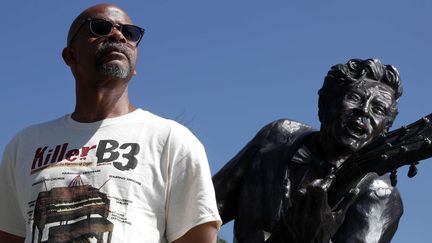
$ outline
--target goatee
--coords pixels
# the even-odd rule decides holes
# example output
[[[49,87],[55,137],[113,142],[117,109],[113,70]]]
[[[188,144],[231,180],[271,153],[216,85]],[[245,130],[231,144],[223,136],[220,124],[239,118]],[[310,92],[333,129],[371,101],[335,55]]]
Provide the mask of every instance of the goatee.
[[[131,74],[132,70],[131,55],[132,55],[130,51],[127,47],[120,43],[107,42],[100,46],[96,52],[96,67],[99,72],[104,75],[123,79],[127,77]],[[124,54],[127,58],[129,66],[128,68],[124,68],[118,64],[110,63],[105,63],[103,60],[104,55],[110,52],[113,48],[114,49]]]

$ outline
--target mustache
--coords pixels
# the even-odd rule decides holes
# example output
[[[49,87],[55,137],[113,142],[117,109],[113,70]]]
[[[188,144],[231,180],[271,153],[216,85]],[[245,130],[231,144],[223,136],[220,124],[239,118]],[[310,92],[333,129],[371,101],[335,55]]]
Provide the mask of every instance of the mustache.
[[[131,59],[132,53],[130,49],[125,45],[120,43],[112,42],[104,42],[96,51],[96,59],[99,65],[99,60],[105,55],[113,50],[123,53],[127,58],[130,65],[131,65]]]

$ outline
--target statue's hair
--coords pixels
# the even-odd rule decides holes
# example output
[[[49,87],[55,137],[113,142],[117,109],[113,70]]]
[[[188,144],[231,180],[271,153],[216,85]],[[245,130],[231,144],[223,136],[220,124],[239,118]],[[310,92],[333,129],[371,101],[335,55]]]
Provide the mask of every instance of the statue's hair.
[[[364,60],[358,59],[351,59],[345,64],[338,64],[331,67],[324,80],[323,87],[318,91],[319,97],[319,117],[321,122],[322,120],[323,112],[325,112],[325,104],[328,103],[329,99],[333,99],[345,88],[364,82],[365,79],[368,79],[380,82],[386,84],[394,90],[395,98],[396,102],[391,108],[392,119],[388,125],[389,128],[398,112],[397,107],[397,101],[403,92],[399,72],[394,66],[382,64],[378,59],[368,59]]]

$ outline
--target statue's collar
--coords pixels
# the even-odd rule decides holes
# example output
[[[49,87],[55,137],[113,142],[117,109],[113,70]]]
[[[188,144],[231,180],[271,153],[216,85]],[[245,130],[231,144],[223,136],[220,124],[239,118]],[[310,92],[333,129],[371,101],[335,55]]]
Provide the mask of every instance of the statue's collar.
[[[318,167],[322,169],[326,169],[331,170],[335,167],[331,164],[322,159],[321,153],[319,151],[317,138],[318,140],[318,132],[314,132],[308,138],[307,137],[303,143],[292,156],[291,161],[298,164],[308,164],[313,166],[314,167]]]

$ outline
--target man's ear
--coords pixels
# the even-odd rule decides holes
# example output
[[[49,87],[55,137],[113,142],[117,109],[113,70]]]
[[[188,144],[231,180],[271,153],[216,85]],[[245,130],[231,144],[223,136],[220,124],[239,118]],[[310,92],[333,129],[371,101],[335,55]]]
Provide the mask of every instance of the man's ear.
[[[69,47],[65,47],[62,52],[62,56],[65,63],[69,66],[74,62],[74,57],[73,50]]]
[[[133,72],[134,77],[137,73],[135,68],[133,71]]]

